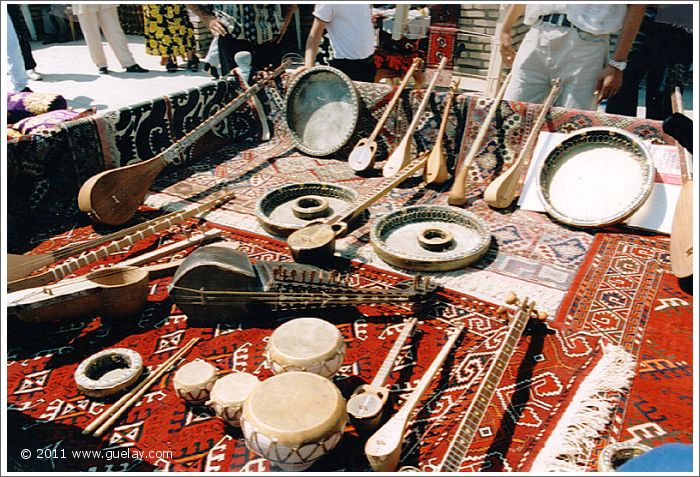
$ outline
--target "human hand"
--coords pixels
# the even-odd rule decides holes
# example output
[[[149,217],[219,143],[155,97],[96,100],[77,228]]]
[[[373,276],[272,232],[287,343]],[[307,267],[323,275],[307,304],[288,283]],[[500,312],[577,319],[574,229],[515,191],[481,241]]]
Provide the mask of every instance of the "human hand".
[[[219,20],[213,17],[207,21],[207,25],[209,29],[214,35],[219,36],[224,36],[228,34],[228,32],[226,28]]]
[[[504,64],[508,68],[512,67],[516,52],[512,46],[512,36],[510,31],[502,30],[500,37],[500,50]]]
[[[598,80],[596,90],[593,94],[596,94],[598,102],[613,96],[618,92],[622,84],[622,80],[623,72],[609,65],[607,65],[603,70]]]

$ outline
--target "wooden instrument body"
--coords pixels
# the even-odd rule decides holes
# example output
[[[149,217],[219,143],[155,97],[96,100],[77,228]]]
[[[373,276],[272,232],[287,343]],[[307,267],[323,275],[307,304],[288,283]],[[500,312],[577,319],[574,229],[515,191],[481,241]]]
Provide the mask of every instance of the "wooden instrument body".
[[[148,293],[149,273],[145,270],[129,267],[115,267],[93,272],[84,277],[64,281],[57,285],[27,289],[8,294],[8,315],[25,322],[36,323],[54,322],[97,313],[107,319],[121,319],[138,313],[145,304]]]
[[[532,129],[529,134],[524,147],[513,165],[506,171],[491,182],[484,192],[484,201],[491,206],[495,208],[505,208],[510,206],[516,196],[517,188],[526,160],[532,153],[536,144],[536,141],[548,112],[559,93],[561,89],[561,81],[557,78],[554,82],[540,113]]]
[[[487,115],[479,131],[462,163],[461,167],[458,172],[456,170],[454,181],[448,195],[448,204],[455,206],[463,205],[467,203],[466,194],[466,183],[469,170],[474,159],[478,153],[481,145],[490,127],[502,100],[512,74],[508,74],[491,106]]]
[[[451,110],[453,100],[459,86],[459,81],[455,80],[451,87],[445,102],[444,110],[436,141],[432,149],[427,162],[425,172],[425,180],[426,184],[441,184],[448,180],[449,175],[447,169],[446,160],[443,143],[443,138]]]
[[[384,408],[388,400],[389,394],[389,388],[384,386],[375,386],[371,384],[364,384],[359,386],[355,390],[348,401],[348,413],[353,424],[359,429],[364,431],[376,429],[382,417]]]
[[[409,164],[411,160],[411,146],[413,142],[413,135],[420,119],[424,112],[428,104],[432,92],[434,88],[440,73],[446,64],[447,57],[443,57],[435,72],[435,73],[424,94],[423,99],[419,105],[404,137],[388,158],[383,168],[383,173],[384,177],[391,177],[396,174]]]
[[[78,195],[78,205],[80,210],[87,213],[93,221],[109,225],[119,225],[125,223],[135,214],[155,179],[168,163],[161,154],[148,160],[139,163],[105,171],[91,177],[82,185]]]
[[[55,262],[56,260],[52,254],[45,254],[39,257],[35,255],[28,255],[10,254],[8,253],[6,257],[7,261],[7,281],[10,282],[22,279],[38,269],[48,266]]]

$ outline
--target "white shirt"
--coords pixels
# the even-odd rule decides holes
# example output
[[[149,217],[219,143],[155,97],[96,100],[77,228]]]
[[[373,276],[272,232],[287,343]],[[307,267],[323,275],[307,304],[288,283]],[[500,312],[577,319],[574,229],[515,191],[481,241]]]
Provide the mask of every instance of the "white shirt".
[[[592,34],[598,35],[614,33],[621,29],[627,9],[627,5],[623,4],[611,4],[592,3],[588,4],[527,4],[524,16],[524,23],[530,25],[534,24],[540,16],[557,13],[562,14],[566,14],[569,21],[575,26],[582,30]]]
[[[371,6],[367,4],[329,4],[316,4],[313,14],[317,18],[325,23],[333,49],[335,58],[340,59],[365,59],[374,53],[374,30],[371,19]]]

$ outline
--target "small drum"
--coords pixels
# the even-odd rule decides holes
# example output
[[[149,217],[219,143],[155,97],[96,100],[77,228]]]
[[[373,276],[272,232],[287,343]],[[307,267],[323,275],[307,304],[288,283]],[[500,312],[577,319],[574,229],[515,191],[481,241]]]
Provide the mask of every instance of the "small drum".
[[[137,381],[143,370],[142,356],[137,352],[126,348],[112,348],[97,353],[82,361],[76,370],[74,376],[78,389],[87,396],[98,397],[110,396],[127,388]]]
[[[632,458],[637,457],[651,450],[651,447],[634,442],[627,441],[625,442],[616,442],[608,445],[602,450],[598,459],[598,472],[614,472],[622,465]]]
[[[329,379],[334,376],[344,361],[345,353],[345,346],[342,335],[336,327],[329,322],[316,318],[299,318],[290,321],[278,327],[271,336],[266,347],[265,356],[267,362],[273,373],[279,374],[291,371],[304,371],[320,375]]]
[[[346,404],[338,389],[332,382],[315,374],[303,372],[289,372],[269,378],[254,389],[244,405],[241,424],[248,448],[286,471],[299,471],[307,469],[317,460],[334,448],[340,440],[347,421]]]
[[[243,404],[253,390],[260,382],[256,376],[248,373],[233,373],[216,380],[210,394],[210,399],[206,404],[214,410],[217,416],[234,426],[240,426],[240,417],[242,412]]]
[[[313,156],[327,156],[341,149],[351,138],[357,125],[359,113],[359,97],[352,81],[349,77],[337,69],[326,66],[315,66],[304,71],[293,79],[288,90],[285,107],[287,124],[295,145],[300,151]]]
[[[174,387],[177,395],[193,405],[202,405],[209,399],[211,390],[216,380],[217,368],[203,360],[198,358],[180,367],[175,374],[173,379]]]

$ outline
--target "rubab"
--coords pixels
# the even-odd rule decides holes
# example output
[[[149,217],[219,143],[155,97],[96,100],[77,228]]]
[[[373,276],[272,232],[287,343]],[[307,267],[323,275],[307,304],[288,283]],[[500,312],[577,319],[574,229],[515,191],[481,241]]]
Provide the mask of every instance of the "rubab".
[[[397,338],[375,377],[369,385],[364,384],[357,387],[347,403],[347,411],[356,427],[363,430],[372,430],[376,428],[382,416],[382,412],[389,396],[389,388],[385,384],[393,368],[394,364],[406,341],[412,333],[417,322],[416,317],[406,321],[401,332]]]
[[[455,95],[459,88],[460,80],[454,80],[448,93],[445,101],[444,110],[436,141],[432,149],[427,162],[424,177],[426,184],[443,184],[448,178],[448,174],[444,149],[443,144],[443,138],[447,124],[453,100]]]
[[[203,242],[211,240],[221,235],[221,231],[214,229],[131,259],[126,260],[113,267],[91,272],[85,276],[65,280],[53,285],[21,290],[7,294],[7,315],[21,321],[33,323],[58,322],[77,317],[97,313],[106,318],[117,319],[134,315],[145,305],[150,280],[163,276],[180,265],[182,259],[148,266],[143,265]]]
[[[496,354],[484,376],[451,442],[439,468],[438,472],[459,472],[461,464],[466,456],[475,434],[490,403],[514,351],[529,321],[533,316],[535,303],[526,298],[522,303],[518,303],[519,308],[512,320],[505,336]],[[535,313],[536,319],[544,319],[547,314]]]
[[[28,288],[42,286],[61,279],[80,268],[103,258],[147,237],[151,236],[174,225],[224,203],[236,196],[234,192],[225,192],[197,206],[166,215],[168,216],[153,219],[138,225],[128,234],[108,244],[77,257],[72,258],[45,272],[37,275],[33,275],[8,283],[7,290],[11,292]]]
[[[455,206],[463,205],[467,203],[466,194],[466,184],[469,170],[473,161],[478,153],[484,139],[498,110],[512,75],[509,73],[506,77],[496,97],[491,105],[490,109],[479,130],[476,137],[472,143],[469,150],[462,163],[460,170],[455,175],[454,181],[448,195],[448,204]]]
[[[428,104],[432,92],[435,86],[439,76],[447,61],[447,57],[443,57],[437,68],[433,77],[424,93],[423,98],[417,109],[404,137],[388,158],[383,168],[383,173],[384,177],[390,177],[397,173],[407,165],[411,159],[411,148],[413,141],[413,135],[418,124]]]
[[[393,472],[397,467],[400,457],[403,440],[408,421],[420,400],[454,346],[465,325],[459,325],[452,333],[438,355],[424,374],[399,411],[392,416],[386,423],[369,438],[365,446],[365,453],[373,470],[377,472]]]
[[[302,263],[314,263],[325,260],[332,256],[335,250],[335,241],[337,237],[347,232],[349,222],[358,217],[371,205],[398,185],[424,167],[429,155],[424,152],[406,166],[397,174],[386,179],[370,192],[359,197],[339,213],[318,221],[312,221],[302,228],[292,233],[287,240],[290,249],[295,260]]]
[[[394,108],[406,86],[416,70],[420,65],[422,61],[420,58],[415,58],[412,64],[385,110],[369,137],[360,139],[348,157],[348,163],[351,168],[356,171],[363,171],[372,168],[374,165],[377,146],[376,139]]]
[[[540,113],[526,141],[525,145],[516,160],[509,169],[491,182],[484,192],[484,201],[489,205],[495,208],[507,208],[513,201],[517,191],[517,186],[520,179],[525,162],[532,154],[547,114],[557,97],[561,89],[561,80],[558,78],[553,81],[553,85],[543,105]]]
[[[693,197],[692,156],[685,148],[678,144],[681,178],[681,188],[673,219],[670,240],[670,254],[671,268],[674,275],[680,278],[684,278],[693,274]],[[677,87],[672,96],[672,106],[673,112],[684,114],[680,90]]]
[[[133,216],[156,178],[164,168],[209,131],[261,90],[267,83],[283,72],[291,64],[291,60],[287,60],[276,69],[229,103],[182,138],[151,159],[134,164],[102,172],[88,179],[82,186],[78,195],[78,203],[80,210],[87,213],[93,221],[110,225],[123,224]]]

